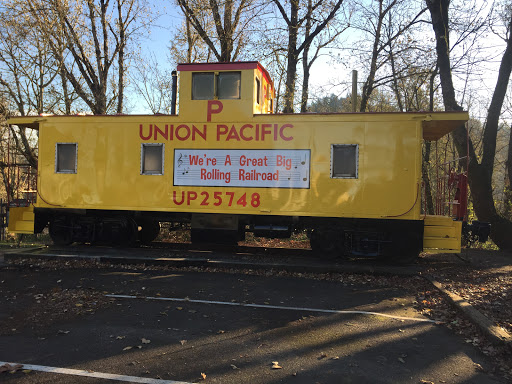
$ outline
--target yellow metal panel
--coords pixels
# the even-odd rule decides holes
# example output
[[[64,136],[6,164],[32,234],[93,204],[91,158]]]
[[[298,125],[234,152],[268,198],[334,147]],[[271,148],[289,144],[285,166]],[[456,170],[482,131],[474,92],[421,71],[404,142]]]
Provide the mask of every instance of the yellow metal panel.
[[[440,216],[426,216],[424,220],[425,227],[424,228],[424,239],[423,243],[424,251],[440,253],[457,253],[461,251],[461,238],[462,222],[458,221],[453,221],[450,217]]]
[[[442,250],[453,250],[460,253],[461,246],[459,241],[455,238],[424,238],[424,249],[428,249],[430,248]]]
[[[459,113],[287,114],[254,114],[254,80],[259,71],[255,69],[241,70],[241,98],[237,100],[191,100],[192,70],[180,73],[180,107],[178,116],[89,116],[32,118],[39,126],[38,207],[62,208],[252,214],[268,214],[302,216],[420,219],[421,143],[423,134],[438,121],[463,121],[467,114]],[[179,159],[175,159],[175,150],[192,150],[310,150],[310,173],[300,177],[309,178],[309,188],[276,188],[270,181],[265,188],[221,186],[177,186],[173,174]],[[354,179],[331,178],[331,144],[358,144],[358,177]],[[164,143],[164,175],[141,175],[141,147],[143,143]],[[77,174],[55,174],[55,143],[77,143]],[[27,120],[9,119],[11,125],[21,120],[25,124],[32,124]],[[215,195],[223,201],[217,206]]]
[[[23,233],[27,234],[34,233],[34,216],[33,205],[28,207],[15,207],[9,208],[9,216],[8,231],[14,233]]]
[[[425,226],[424,229],[424,237],[440,237],[438,238],[447,237],[456,237],[457,235],[455,226]]]
[[[263,140],[227,140],[227,134],[219,135],[218,130],[220,123],[187,122],[176,116],[129,116],[113,117],[49,118],[40,128],[39,169],[39,193],[38,206],[78,208],[211,212],[296,215],[415,219],[419,219],[418,187],[420,178],[420,124],[411,118],[394,121],[390,115],[362,115],[338,115],[317,116],[285,115],[261,115],[250,121],[254,128],[246,131],[254,136],[255,127],[267,124],[272,128],[287,126],[283,131],[284,136],[294,138],[287,141],[270,134]],[[311,149],[310,189],[199,187],[173,187],[174,149],[195,149]],[[334,179],[330,177],[331,157],[331,144],[359,144],[358,179]],[[185,206],[173,204],[173,194],[208,192],[209,196],[227,192],[235,192],[235,200],[247,192],[247,197],[258,193],[262,204],[257,207],[236,205],[216,207],[212,204],[201,205],[202,200],[197,198]],[[141,143],[165,143],[164,175],[141,175]],[[78,143],[77,174],[55,174],[55,142]],[[197,135],[183,133],[198,126],[206,132],[206,140]],[[226,122],[221,125],[240,131],[242,124],[234,122]],[[171,130],[181,126],[183,140],[178,139],[175,131],[171,141]],[[155,134],[157,126],[163,132],[167,125],[167,135]]]

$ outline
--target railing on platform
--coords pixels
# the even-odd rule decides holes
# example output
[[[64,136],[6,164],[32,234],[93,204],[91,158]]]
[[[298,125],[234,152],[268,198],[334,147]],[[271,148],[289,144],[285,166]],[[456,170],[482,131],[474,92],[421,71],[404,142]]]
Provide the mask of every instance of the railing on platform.
[[[460,164],[467,158],[463,157],[435,165],[435,175],[430,180],[430,187],[433,212],[429,212],[427,205],[427,190],[424,183],[422,189],[423,207],[423,213],[451,217],[456,220],[463,221],[467,218],[467,203],[468,199],[467,172],[461,170]]]

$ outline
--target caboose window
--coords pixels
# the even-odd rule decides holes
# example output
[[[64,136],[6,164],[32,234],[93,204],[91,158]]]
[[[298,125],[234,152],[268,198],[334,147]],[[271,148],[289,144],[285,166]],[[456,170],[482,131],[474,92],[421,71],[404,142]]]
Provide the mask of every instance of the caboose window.
[[[217,95],[219,99],[240,99],[240,94],[241,72],[220,72],[217,77]]]
[[[213,72],[210,73],[192,73],[192,100],[210,100],[215,98],[220,99],[240,99],[241,79],[241,72],[222,72],[214,74]]]
[[[192,99],[197,100],[209,100],[214,98],[214,73],[193,73],[192,78]]]
[[[56,143],[55,173],[77,173],[77,143]]]
[[[163,175],[164,165],[164,144],[157,144],[142,144],[141,153],[141,174],[146,175]]]
[[[333,144],[331,147],[331,178],[358,178],[358,145],[352,144]]]

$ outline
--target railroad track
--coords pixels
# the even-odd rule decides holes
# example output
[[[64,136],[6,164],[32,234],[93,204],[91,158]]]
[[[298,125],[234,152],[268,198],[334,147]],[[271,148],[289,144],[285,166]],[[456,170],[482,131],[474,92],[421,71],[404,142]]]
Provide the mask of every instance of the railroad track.
[[[343,272],[406,275],[415,275],[424,268],[419,264],[405,265],[387,265],[374,259],[340,259],[326,260],[319,257],[310,249],[274,248],[267,248],[244,246],[208,245],[199,245],[187,243],[176,243],[156,242],[148,246],[132,248],[118,248],[97,246],[81,245],[63,247],[54,245],[27,249],[10,250],[5,253],[5,260],[33,259],[44,260],[92,260],[98,262],[114,264],[139,264],[174,267],[197,267],[234,268],[242,270],[250,269],[255,270],[275,270],[295,272],[332,273]]]

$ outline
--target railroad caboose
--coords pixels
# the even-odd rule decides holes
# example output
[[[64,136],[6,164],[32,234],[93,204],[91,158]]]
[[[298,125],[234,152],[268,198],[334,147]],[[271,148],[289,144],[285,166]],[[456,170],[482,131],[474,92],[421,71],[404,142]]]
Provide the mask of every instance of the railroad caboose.
[[[459,253],[461,244],[461,222],[447,215],[427,216],[421,210],[422,162],[422,140],[437,140],[468,120],[467,112],[287,114],[274,114],[275,90],[268,72],[258,62],[179,64],[179,111],[170,115],[62,116],[13,117],[7,122],[12,126],[38,129],[38,155],[37,182],[10,205],[9,231],[20,233],[40,232],[47,226],[55,243],[111,241],[118,244],[137,241],[150,242],[158,235],[161,221],[190,225],[193,241],[239,241],[250,230],[257,236],[289,237],[294,230],[306,230],[310,235],[312,248],[325,255],[346,254],[385,257],[395,260],[410,260],[426,249]],[[30,180],[30,172],[21,178]]]

